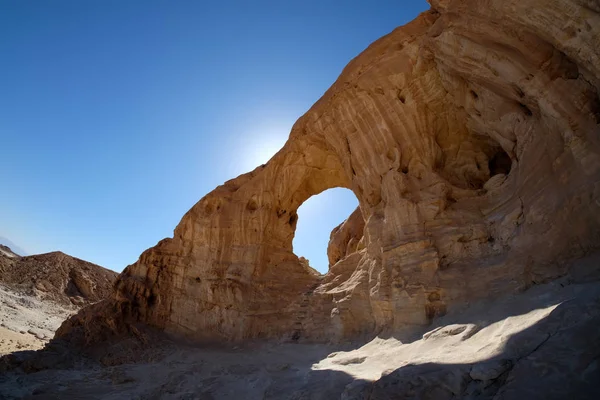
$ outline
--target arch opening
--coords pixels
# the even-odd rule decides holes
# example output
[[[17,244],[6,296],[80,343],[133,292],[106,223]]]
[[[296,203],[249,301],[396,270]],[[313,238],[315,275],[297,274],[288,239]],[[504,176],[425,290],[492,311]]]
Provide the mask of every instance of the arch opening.
[[[357,210],[358,201],[355,195],[351,190],[343,188],[332,188],[311,197],[303,203],[297,210],[297,218],[292,246],[294,254],[299,257],[302,262],[307,262],[309,266],[323,274],[328,272],[331,260],[328,256],[328,246],[335,230]]]

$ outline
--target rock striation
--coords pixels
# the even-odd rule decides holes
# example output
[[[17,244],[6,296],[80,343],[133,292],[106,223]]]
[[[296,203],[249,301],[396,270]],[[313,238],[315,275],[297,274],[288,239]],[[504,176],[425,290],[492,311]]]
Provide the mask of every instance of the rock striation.
[[[327,250],[329,265],[332,266],[344,258],[355,252],[364,248],[364,231],[365,223],[359,207],[350,216],[350,217],[331,232],[330,239]]]
[[[138,322],[198,341],[234,341],[263,338],[316,341],[336,341],[390,331],[404,331],[430,324],[434,318],[472,302],[517,292],[568,273],[573,261],[599,250],[600,242],[600,9],[597,0],[430,0],[431,10],[372,44],[349,64],[324,96],[294,125],[287,143],[269,162],[216,188],[186,213],[171,237],[145,252],[119,276],[111,299],[84,310],[61,326],[57,337],[79,337],[88,341]],[[292,244],[299,206],[310,197],[335,186],[351,189],[359,200],[359,210],[333,232],[328,252],[331,265],[328,274],[320,277],[293,253]]]

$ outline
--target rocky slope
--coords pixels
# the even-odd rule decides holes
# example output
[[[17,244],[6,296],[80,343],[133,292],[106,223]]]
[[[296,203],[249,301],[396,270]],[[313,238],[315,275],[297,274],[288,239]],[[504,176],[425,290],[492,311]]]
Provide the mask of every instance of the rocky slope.
[[[568,273],[574,260],[595,252],[600,244],[600,10],[597,0],[431,0],[431,10],[372,44],[346,67],[336,82],[294,126],[286,145],[265,165],[228,182],[206,195],[184,216],[171,237],[148,250],[120,275],[110,301],[83,312],[63,325],[57,336],[92,340],[108,332],[126,331],[128,324],[140,322],[193,340],[230,341],[265,338],[332,342],[382,333],[418,330],[447,313],[474,302],[522,291]],[[350,188],[356,195],[364,225],[361,238],[354,232],[333,246],[331,271],[323,277],[316,275],[291,251],[298,207],[308,198],[332,187]]]
[[[117,276],[115,272],[59,252],[22,257],[5,246],[0,246],[0,355],[16,351],[42,348],[54,335],[54,333],[64,320],[78,311],[81,307],[98,301],[109,296]]]
[[[0,283],[0,356],[18,351],[40,349],[53,337],[55,332],[64,320],[77,312],[80,307],[59,303],[45,299],[41,299],[30,292],[20,291]]]
[[[0,257],[15,258],[21,257],[19,255],[14,252],[7,246],[0,244]]]
[[[18,256],[7,248],[3,248],[0,254],[0,283],[10,287],[36,296],[44,300],[50,300],[63,305],[73,305],[80,306],[96,302],[108,297],[112,292],[112,287],[117,277],[118,273],[60,252],[56,252],[22,257]]]

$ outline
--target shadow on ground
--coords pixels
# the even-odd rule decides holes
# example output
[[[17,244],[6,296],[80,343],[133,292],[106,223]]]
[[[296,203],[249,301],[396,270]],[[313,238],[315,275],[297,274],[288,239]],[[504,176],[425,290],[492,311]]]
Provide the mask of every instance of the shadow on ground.
[[[44,351],[14,353],[0,362],[0,398],[9,399],[356,399],[597,399],[600,391],[600,283],[579,284],[570,277],[549,284],[534,287],[524,293],[473,307],[458,315],[449,315],[436,321],[436,325],[410,343],[402,342],[403,336],[382,338],[357,346],[275,343],[259,343],[236,347],[201,347],[173,342],[155,335],[145,347],[140,348],[129,338],[108,349],[113,354],[124,354],[123,358],[112,358],[113,363],[100,363],[72,353],[57,341]]]
[[[563,301],[544,318],[526,329],[506,339],[498,355],[477,362],[456,364],[428,363],[406,365],[387,373],[375,382],[356,382],[346,387],[343,398],[348,399],[513,399],[597,399],[600,392],[600,293],[596,284],[578,291],[579,297]]]

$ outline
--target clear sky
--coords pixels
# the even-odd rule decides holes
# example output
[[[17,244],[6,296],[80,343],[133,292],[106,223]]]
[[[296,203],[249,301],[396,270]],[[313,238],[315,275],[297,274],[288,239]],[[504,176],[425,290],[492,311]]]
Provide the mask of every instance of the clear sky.
[[[267,161],[284,144],[292,125],[331,85],[348,62],[372,42],[428,8],[425,0],[317,1],[185,1],[119,0],[91,1],[4,0],[0,2],[0,234],[31,254],[58,250],[118,271],[137,260],[140,253],[170,235],[185,212],[200,198],[220,184]],[[307,258],[320,270],[327,270],[326,246],[331,229],[347,217],[358,203],[350,191],[336,188],[310,199],[300,209],[294,252]]]

